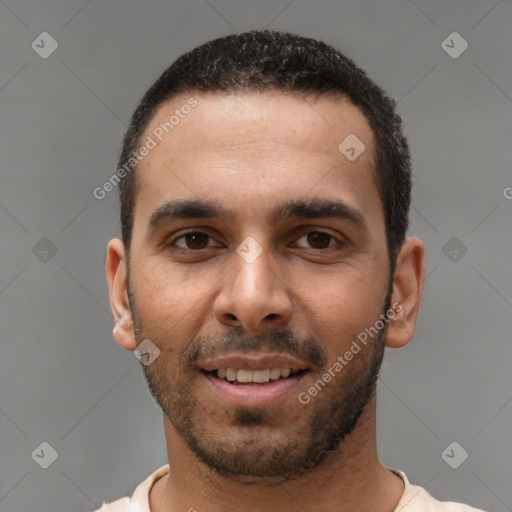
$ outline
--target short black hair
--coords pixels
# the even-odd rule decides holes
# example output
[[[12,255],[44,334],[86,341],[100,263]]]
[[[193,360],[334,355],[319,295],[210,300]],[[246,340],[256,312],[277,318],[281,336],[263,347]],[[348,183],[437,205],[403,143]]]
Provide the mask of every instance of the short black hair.
[[[409,223],[409,211],[411,196],[411,159],[407,141],[402,131],[402,119],[395,111],[396,100],[390,97],[367,76],[366,72],[340,51],[322,41],[287,32],[264,30],[253,30],[246,32],[224,36],[205,43],[180,56],[156,81],[147,91],[135,110],[124,138],[118,166],[127,169],[154,114],[164,102],[183,92],[257,91],[274,90],[291,93],[339,95],[347,98],[362,111],[372,129],[376,143],[376,159],[375,180],[383,206],[391,274],[393,273],[397,255],[405,238]],[[123,241],[129,254],[133,223],[133,216],[137,186],[136,172],[126,172],[120,182],[121,222]]]

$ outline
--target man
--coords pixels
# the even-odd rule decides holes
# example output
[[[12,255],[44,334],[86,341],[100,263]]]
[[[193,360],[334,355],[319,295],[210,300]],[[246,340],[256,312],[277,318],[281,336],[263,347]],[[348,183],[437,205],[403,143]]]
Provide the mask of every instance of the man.
[[[215,39],[180,57],[147,92],[132,117],[119,162],[122,238],[109,241],[106,269],[115,321],[114,338],[121,347],[138,352],[152,394],[162,409],[169,464],[156,471],[137,487],[133,496],[102,506],[101,511],[248,511],[319,510],[323,512],[472,511],[477,509],[450,502],[439,502],[421,488],[410,484],[404,473],[381,465],[376,450],[376,381],[386,346],[398,348],[413,338],[424,282],[424,247],[418,238],[406,238],[411,189],[410,154],[393,101],[350,60],[325,43],[288,33],[255,31]]]

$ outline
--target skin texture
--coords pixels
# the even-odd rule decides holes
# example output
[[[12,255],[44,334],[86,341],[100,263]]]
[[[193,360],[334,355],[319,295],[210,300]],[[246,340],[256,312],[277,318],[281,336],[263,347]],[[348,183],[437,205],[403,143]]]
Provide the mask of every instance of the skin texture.
[[[148,338],[162,351],[152,364],[143,367],[150,389],[162,409],[170,473],[156,482],[149,497],[152,512],[176,510],[237,510],[270,511],[297,508],[328,511],[393,511],[402,495],[403,481],[379,463],[376,447],[374,383],[385,345],[397,349],[412,340],[424,282],[424,247],[417,238],[408,238],[402,245],[391,283],[382,206],[374,181],[374,137],[364,115],[346,99],[266,91],[262,93],[189,93],[174,97],[159,108],[146,133],[150,134],[193,94],[199,104],[142,160],[137,171],[138,185],[128,275],[125,249],[120,239],[110,240],[106,268],[115,320],[114,339],[129,351]],[[211,357],[232,352],[248,354],[286,353],[308,362],[307,370],[293,390],[268,406],[234,406],[214,392],[199,367]],[[275,206],[291,200],[340,200],[361,214],[362,223],[333,217],[271,219]],[[349,348],[360,332],[373,325],[391,304],[400,304],[399,310],[359,353],[306,405],[297,400],[298,393],[309,389]],[[228,211],[228,217],[168,219],[152,227],[149,220],[169,200],[214,200]],[[338,149],[339,143],[354,133],[367,147],[352,163]],[[235,251],[247,237],[253,237],[263,252],[250,264]],[[186,239],[186,232],[204,233]]]

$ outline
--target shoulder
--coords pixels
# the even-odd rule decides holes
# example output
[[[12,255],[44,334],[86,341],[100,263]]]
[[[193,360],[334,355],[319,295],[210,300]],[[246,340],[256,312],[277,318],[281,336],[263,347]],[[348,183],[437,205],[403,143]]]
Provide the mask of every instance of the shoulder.
[[[400,476],[404,481],[405,487],[403,495],[399,503],[394,512],[486,512],[465,504],[449,501],[440,501],[435,498],[427,491],[423,487],[411,484],[404,473],[398,470],[391,470]]]
[[[128,497],[124,497],[122,498],[110,503],[104,503],[101,508],[94,512],[135,512],[135,510],[139,511],[139,509],[135,509],[132,506],[131,499]]]
[[[123,497],[113,502],[107,503],[104,502],[100,509],[93,512],[149,512],[149,493],[155,481],[169,471],[169,464],[161,467],[151,474],[137,486],[132,496],[130,497]]]

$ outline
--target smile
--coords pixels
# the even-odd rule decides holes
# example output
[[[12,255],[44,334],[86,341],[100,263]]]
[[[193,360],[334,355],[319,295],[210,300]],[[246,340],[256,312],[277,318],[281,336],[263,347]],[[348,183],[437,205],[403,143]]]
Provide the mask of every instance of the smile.
[[[304,370],[293,370],[289,368],[272,368],[261,370],[254,370],[230,368],[221,368],[212,372],[211,372],[215,377],[229,382],[234,385],[253,383],[254,384],[262,384],[281,379],[286,379]]]

